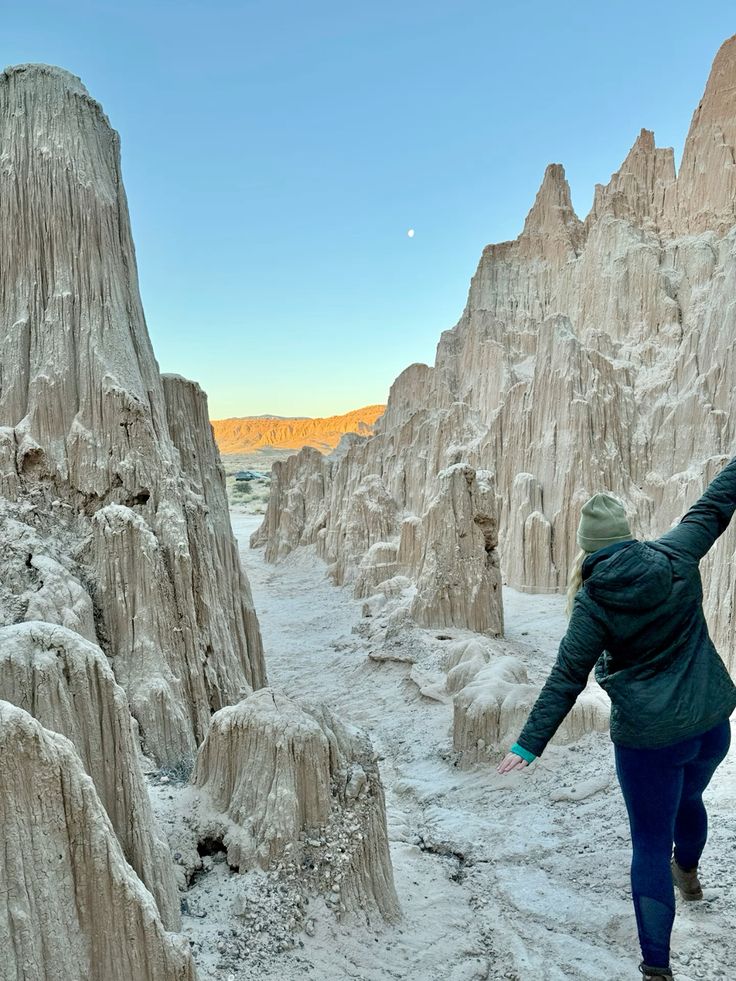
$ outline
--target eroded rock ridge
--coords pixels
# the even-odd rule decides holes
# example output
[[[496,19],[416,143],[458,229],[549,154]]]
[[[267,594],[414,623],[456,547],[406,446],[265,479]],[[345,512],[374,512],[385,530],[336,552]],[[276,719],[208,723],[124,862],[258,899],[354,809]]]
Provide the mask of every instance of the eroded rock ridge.
[[[620,495],[628,505],[636,535],[659,535],[689,507],[735,446],[736,312],[732,299],[736,270],[736,40],[733,36],[718,51],[702,100],[695,111],[677,174],[672,149],[656,148],[653,133],[643,129],[610,183],[597,186],[591,212],[583,221],[575,215],[563,167],[550,164],[519,238],[486,247],[472,280],[466,306],[457,326],[441,335],[434,366],[411,365],[393,383],[386,410],[372,438],[354,440],[330,461],[304,453],[275,467],[271,508],[254,540],[272,561],[300,544],[315,543],[341,582],[373,554],[389,574],[394,549],[397,571],[417,583],[420,564],[402,565],[399,553],[416,554],[414,541],[431,510],[440,473],[459,464],[495,474],[501,568],[509,585],[534,592],[562,590],[573,554],[580,504],[603,488]],[[706,607],[712,630],[732,670],[736,665],[732,616],[736,587],[732,561],[736,532],[730,529],[705,563]],[[371,482],[381,481],[382,493],[373,490],[372,522],[356,520],[356,506]],[[447,534],[464,536],[465,530],[446,507]],[[474,612],[469,609],[460,616],[474,629]],[[429,622],[442,624],[441,603]]]
[[[162,378],[150,342],[139,295],[134,249],[120,169],[119,141],[102,110],[75,77],[58,68],[26,64],[0,74],[0,306],[3,328],[0,382],[0,494],[23,508],[23,521],[38,532],[39,544],[31,552],[24,589],[31,594],[52,575],[36,561],[56,551],[91,606],[77,628],[101,646],[127,696],[147,751],[160,763],[192,757],[208,726],[211,713],[266,682],[258,624],[229,523],[222,471],[207,416],[205,395],[194,384],[174,376]],[[64,624],[67,597],[46,601],[45,617]],[[0,622],[15,622],[19,609],[1,609]],[[69,541],[55,545],[63,530]]]
[[[118,136],[77,77],[46,65],[21,65],[0,74],[0,323],[0,722],[3,805],[0,824],[6,898],[0,914],[1,977],[193,980],[196,973],[187,944],[165,931],[180,929],[180,901],[169,846],[156,826],[141,765],[141,745],[155,765],[187,765],[205,736],[213,713],[266,683],[259,626],[229,520],[223,474],[207,414],[206,397],[196,384],[158,372],[141,305],[127,206],[121,178]]]

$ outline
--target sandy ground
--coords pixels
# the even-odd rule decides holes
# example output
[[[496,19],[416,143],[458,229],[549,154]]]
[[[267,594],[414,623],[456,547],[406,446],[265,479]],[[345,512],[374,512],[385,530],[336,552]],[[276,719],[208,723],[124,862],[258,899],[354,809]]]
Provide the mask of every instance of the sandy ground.
[[[491,765],[458,770],[452,751],[452,705],[423,698],[410,678],[410,664],[385,659],[361,623],[361,603],[328,581],[323,564],[306,548],[276,566],[266,566],[261,552],[248,549],[248,537],[261,519],[233,512],[233,525],[252,586],[264,638],[270,684],[292,695],[322,698],[347,721],[366,727],[381,758],[396,884],[404,919],[396,927],[369,928],[354,918],[338,924],[326,907],[314,908],[315,936],[300,935],[293,950],[236,963],[217,954],[238,929],[233,911],[248,879],[218,862],[189,889],[187,901],[202,917],[184,916],[184,929],[193,941],[202,979],[276,979],[450,981],[480,979],[625,981],[639,977],[635,924],[628,883],[630,852],[626,814],[614,773],[612,748],[607,735],[590,734],[573,747],[550,746],[539,761],[522,773],[500,778]],[[672,944],[676,981],[736,977],[733,925],[736,920],[736,753],[732,753],[716,774],[708,793],[712,835],[702,865],[705,902],[679,906]],[[504,591],[507,634],[503,645],[525,661],[532,681],[542,682],[564,629],[563,602],[558,596],[534,596]],[[182,819],[179,787],[156,783],[151,792],[161,819],[171,832]],[[447,641],[421,630],[422,656],[431,660]],[[574,799],[552,800],[563,789]],[[461,640],[461,630],[444,634]]]

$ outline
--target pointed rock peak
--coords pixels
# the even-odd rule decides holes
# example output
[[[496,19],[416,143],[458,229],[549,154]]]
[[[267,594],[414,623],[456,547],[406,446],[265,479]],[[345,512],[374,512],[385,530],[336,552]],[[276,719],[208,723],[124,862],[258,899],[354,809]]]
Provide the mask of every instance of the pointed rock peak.
[[[734,197],[736,190],[736,164],[734,160],[736,149],[736,34],[723,43],[714,60],[703,96],[693,116],[686,141],[677,184],[677,193],[671,203],[673,229],[680,233],[696,233],[707,230],[726,232],[736,221],[736,211]]]
[[[543,180],[532,207],[526,218],[523,230],[517,241],[522,255],[537,256],[565,261],[577,255],[581,242],[582,223],[575,214],[571,201],[570,190],[562,164],[550,164],[546,168]]]
[[[653,131],[642,128],[618,171],[612,175],[608,185],[597,185],[605,190],[609,190],[627,176],[638,178],[649,184],[657,171],[656,177],[666,177],[662,164],[672,155],[672,151],[668,149],[657,148]],[[674,168],[670,177],[674,180]]]
[[[604,213],[619,218],[625,218],[635,224],[644,226],[653,223],[659,225],[664,205],[664,198],[667,188],[674,183],[675,177],[673,152],[671,148],[657,148],[653,131],[642,128],[618,171],[613,173],[607,185],[596,184],[592,209],[586,219],[586,226],[588,230]]]
[[[653,131],[642,128],[631,149],[625,159],[620,170],[619,175],[631,174],[643,181],[650,189],[653,182],[667,185],[675,180],[674,155],[672,147],[657,148]]]
[[[705,130],[705,139],[711,138],[713,126],[719,126],[725,134],[732,134],[736,125],[736,34],[723,43],[714,60],[702,98],[693,116],[685,147],[683,162],[692,150],[691,144],[698,139],[700,131]]]
[[[540,193],[546,186],[559,187],[568,187],[564,167],[561,163],[551,163],[547,165],[540,190]]]
[[[706,105],[724,107],[726,104],[731,107],[736,103],[736,35],[733,35],[722,44],[715,57],[700,106]]]
[[[561,164],[549,164],[546,169],[542,183],[536,196],[534,204],[527,216],[522,234],[527,235],[531,233],[552,232],[563,226],[579,224],[579,220],[575,214],[572,204],[569,185],[566,179],[564,168]]]
[[[652,155],[655,150],[655,140],[653,131],[642,128],[626,158],[624,163],[643,154]]]
[[[634,147],[639,146],[645,146],[651,150],[655,149],[655,139],[654,132],[643,127],[635,140]]]

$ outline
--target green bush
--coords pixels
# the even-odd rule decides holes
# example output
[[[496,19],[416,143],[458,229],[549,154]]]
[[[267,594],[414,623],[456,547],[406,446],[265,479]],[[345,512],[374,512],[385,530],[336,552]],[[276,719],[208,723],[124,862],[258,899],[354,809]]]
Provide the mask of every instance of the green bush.
[[[233,493],[241,496],[248,497],[252,496],[253,490],[249,482],[239,481],[233,485]]]

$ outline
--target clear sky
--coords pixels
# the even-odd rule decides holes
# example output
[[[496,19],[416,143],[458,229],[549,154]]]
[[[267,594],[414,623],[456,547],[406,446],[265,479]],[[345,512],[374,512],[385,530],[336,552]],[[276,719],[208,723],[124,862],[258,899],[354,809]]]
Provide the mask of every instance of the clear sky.
[[[599,3],[538,0],[248,0],[237,2],[46,0],[3,1],[0,40],[4,65],[32,61],[59,64],[80,76],[121,135],[123,167],[149,330],[161,368],[196,378],[209,393],[211,417],[254,414],[323,415],[385,400],[392,379],[411,361],[432,361],[440,332],[457,322],[483,245],[517,236],[549,161],[564,164],[578,215],[586,215],[595,186],[617,169],[642,126],[653,129],[659,146],[675,146],[676,162],[718,46],[736,30],[734,0]]]

